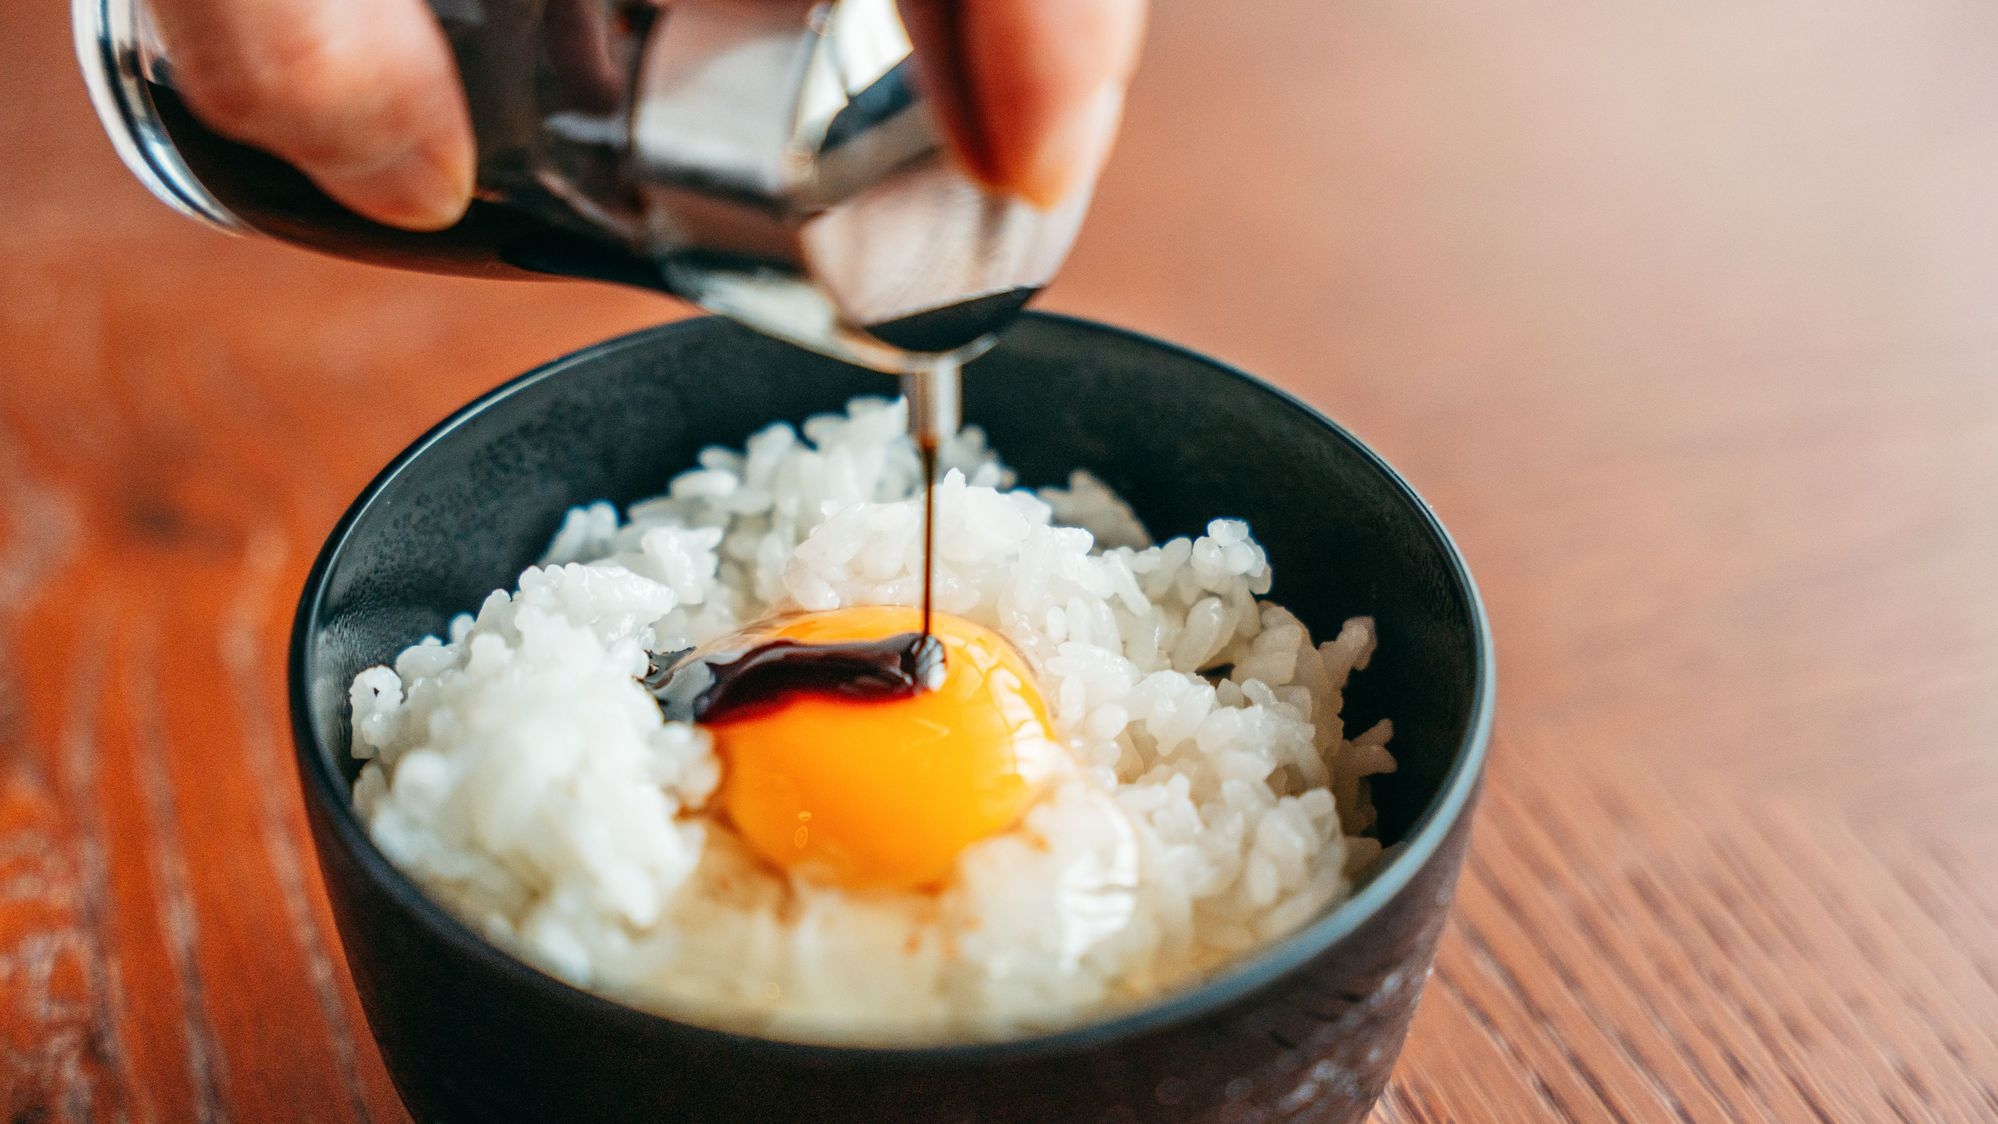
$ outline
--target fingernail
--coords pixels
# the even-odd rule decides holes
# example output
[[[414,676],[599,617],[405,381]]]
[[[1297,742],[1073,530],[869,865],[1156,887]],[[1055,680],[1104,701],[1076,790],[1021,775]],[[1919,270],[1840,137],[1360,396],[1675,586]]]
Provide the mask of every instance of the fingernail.
[[[1076,104],[1043,133],[1039,145],[1008,179],[1013,190],[1027,201],[1043,209],[1051,209],[1075,191],[1093,183],[1111,152],[1124,104],[1124,90],[1121,82],[1111,81],[1092,96]]]
[[[362,216],[392,226],[415,231],[437,231],[455,224],[463,215],[470,199],[472,174],[469,160],[447,146],[420,145],[376,165],[352,172],[321,173],[317,178],[324,191]]]

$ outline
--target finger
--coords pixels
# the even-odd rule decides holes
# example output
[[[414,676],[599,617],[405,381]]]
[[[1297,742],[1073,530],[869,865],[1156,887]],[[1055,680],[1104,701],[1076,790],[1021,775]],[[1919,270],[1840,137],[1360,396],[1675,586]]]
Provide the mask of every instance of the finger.
[[[182,93],[195,112],[220,133],[270,151],[298,167],[332,198],[368,218],[409,229],[439,229],[461,217],[470,197],[475,159],[469,115],[443,31],[420,0],[155,0],[154,11]]]
[[[928,92],[938,108],[952,146],[968,169],[981,181],[1049,207],[1095,177],[1110,150],[1143,35],[1145,0],[900,0]]]

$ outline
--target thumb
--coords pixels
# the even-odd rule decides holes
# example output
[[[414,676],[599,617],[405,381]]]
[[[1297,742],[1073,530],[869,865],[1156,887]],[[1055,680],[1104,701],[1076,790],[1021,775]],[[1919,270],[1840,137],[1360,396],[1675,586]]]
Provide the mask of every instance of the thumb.
[[[984,183],[1048,208],[1093,179],[1109,154],[1141,43],[1145,19],[1145,0],[900,0],[927,93],[938,108],[953,150],[969,171]]]

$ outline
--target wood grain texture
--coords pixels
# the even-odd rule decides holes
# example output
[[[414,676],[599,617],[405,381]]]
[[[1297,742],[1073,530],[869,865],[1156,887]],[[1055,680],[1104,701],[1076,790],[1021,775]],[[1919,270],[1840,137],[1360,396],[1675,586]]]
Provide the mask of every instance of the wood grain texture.
[[[1262,0],[1254,5],[1162,0],[1129,131],[1054,306],[1149,330],[1257,369],[1330,411],[1400,465],[1454,529],[1485,589],[1500,638],[1501,732],[1458,911],[1380,1121],[1966,1121],[1998,1119],[1998,290],[1998,8],[1954,0]],[[290,778],[280,655],[295,590],[335,516],[387,457],[448,410],[507,375],[605,335],[677,314],[648,297],[588,286],[479,284],[380,272],[202,232],[143,197],[95,131],[71,63],[61,4],[0,8],[0,37],[17,56],[0,76],[0,508],[0,1115],[6,1121],[401,1121],[345,975]]]

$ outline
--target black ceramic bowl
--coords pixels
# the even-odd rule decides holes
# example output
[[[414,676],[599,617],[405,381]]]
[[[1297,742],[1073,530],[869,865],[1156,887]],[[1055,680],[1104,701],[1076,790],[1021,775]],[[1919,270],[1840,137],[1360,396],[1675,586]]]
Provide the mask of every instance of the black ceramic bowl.
[[[1272,557],[1278,597],[1322,637],[1363,612],[1378,619],[1379,651],[1345,696],[1353,729],[1390,715],[1400,771],[1375,786],[1385,841],[1405,844],[1351,899],[1204,985],[1075,1030],[998,1044],[874,1050],[776,1043],[679,1023],[579,992],[495,949],[431,902],[376,849],[350,808],[346,689],[354,674],[444,626],[536,558],[570,504],[654,495],[707,444],[739,445],[759,426],[840,408],[853,395],[893,393],[889,380],[805,354],[712,319],[678,323],[588,348],[488,394],[416,442],[367,489],[335,530],[307,581],[290,654],[293,720],[305,797],[322,869],[359,994],[397,1087],[419,1121],[867,1121],[871,1124],[1338,1121],[1358,1120],[1379,1094],[1405,1035],[1453,891],[1489,734],[1494,686],[1487,623],[1463,562],[1424,502],[1371,451],[1316,412],[1255,379],[1165,343],[1074,320],[1030,315],[967,373],[965,411],[1028,483],[1058,482],[1085,466],[1124,494],[1156,536],[1199,532],[1213,516],[1246,517]]]

